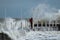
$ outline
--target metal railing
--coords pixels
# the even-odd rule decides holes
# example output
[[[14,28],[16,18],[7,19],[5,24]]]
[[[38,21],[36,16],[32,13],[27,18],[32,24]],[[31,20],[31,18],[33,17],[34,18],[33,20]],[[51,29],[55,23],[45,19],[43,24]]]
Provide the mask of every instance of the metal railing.
[[[54,21],[44,22],[40,22],[40,24],[37,20],[37,23],[34,23],[33,21],[33,29],[35,30],[46,31],[58,31],[59,29],[58,30],[58,25],[60,25],[60,23],[56,20]]]

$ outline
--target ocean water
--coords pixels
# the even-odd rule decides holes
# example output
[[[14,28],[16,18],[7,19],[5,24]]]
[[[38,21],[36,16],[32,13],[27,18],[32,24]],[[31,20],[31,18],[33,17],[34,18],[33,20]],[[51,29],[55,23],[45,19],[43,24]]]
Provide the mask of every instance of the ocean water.
[[[29,28],[29,24],[26,20],[26,24],[28,24],[28,25],[26,25],[25,24],[25,20],[20,21],[22,20],[19,21],[15,21],[15,19],[9,18],[8,19],[4,19],[6,20],[2,23],[0,23],[0,32],[6,33],[12,40],[60,40],[60,32],[56,31],[33,31],[29,29]],[[21,23],[22,23],[22,24],[21,25]]]

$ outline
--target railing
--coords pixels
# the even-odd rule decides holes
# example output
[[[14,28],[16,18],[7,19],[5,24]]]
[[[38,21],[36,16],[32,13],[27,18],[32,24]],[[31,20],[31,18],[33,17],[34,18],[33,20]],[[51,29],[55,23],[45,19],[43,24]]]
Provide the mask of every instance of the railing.
[[[33,21],[33,29],[39,31],[39,30],[42,31],[56,31],[60,30],[60,26],[59,28],[60,23],[56,20],[57,21],[53,21],[49,22],[51,21],[47,22],[43,23],[45,22],[38,23],[40,22],[34,23]]]

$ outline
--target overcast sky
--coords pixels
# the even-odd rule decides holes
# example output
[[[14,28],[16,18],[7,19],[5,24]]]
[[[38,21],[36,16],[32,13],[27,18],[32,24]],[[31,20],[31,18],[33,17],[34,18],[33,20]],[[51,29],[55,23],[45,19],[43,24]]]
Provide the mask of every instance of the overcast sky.
[[[0,18],[4,18],[5,16],[5,12],[6,12],[6,17],[7,17],[20,18],[22,14],[23,19],[24,18],[28,18],[32,16],[31,9],[35,7],[39,4],[44,3],[48,4],[52,7],[57,8],[55,9],[60,9],[60,0],[0,0]],[[5,10],[6,10],[6,11],[5,11]]]

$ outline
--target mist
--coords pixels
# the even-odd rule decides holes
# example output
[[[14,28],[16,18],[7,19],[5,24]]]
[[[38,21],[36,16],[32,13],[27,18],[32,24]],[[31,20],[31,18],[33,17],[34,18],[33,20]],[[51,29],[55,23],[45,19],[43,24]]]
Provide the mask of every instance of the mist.
[[[56,9],[56,8],[50,6],[50,5],[42,3],[42,4],[37,5],[37,6],[32,9],[33,18],[41,20],[41,19],[52,20],[56,20],[60,15],[60,9]]]

